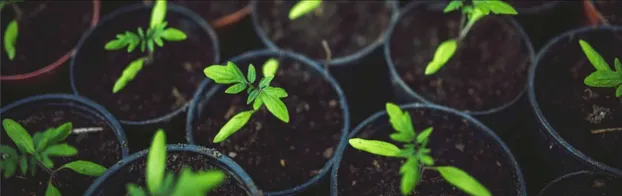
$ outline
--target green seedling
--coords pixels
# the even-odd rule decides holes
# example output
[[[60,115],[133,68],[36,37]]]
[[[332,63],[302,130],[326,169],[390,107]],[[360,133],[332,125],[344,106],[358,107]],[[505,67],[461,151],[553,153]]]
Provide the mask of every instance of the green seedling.
[[[11,119],[3,119],[2,124],[6,133],[15,144],[18,150],[6,145],[0,145],[0,170],[6,178],[12,177],[19,166],[22,175],[26,175],[28,170],[30,170],[30,175],[34,176],[38,167],[46,171],[50,177],[47,185],[46,196],[60,196],[61,194],[57,188],[53,186],[52,180],[55,173],[63,169],[69,169],[83,175],[94,176],[99,176],[104,173],[107,169],[100,165],[89,161],[79,160],[65,164],[53,170],[54,163],[49,157],[69,157],[77,155],[78,152],[76,148],[65,143],[65,139],[72,133],[72,123],[68,122],[63,124],[58,127],[35,133],[32,137],[25,128],[15,121]]]
[[[18,36],[19,31],[19,27],[18,22],[23,16],[23,12],[17,4],[19,2],[23,2],[23,0],[3,0],[0,4],[0,11],[2,11],[5,6],[11,6],[15,13],[15,18],[9,22],[5,30],[3,40],[4,44],[4,48],[9,60],[14,60],[16,53],[16,44]]]
[[[265,105],[269,112],[282,121],[288,123],[289,121],[289,115],[286,106],[281,99],[288,96],[287,92],[282,88],[270,86],[270,82],[274,79],[279,63],[276,59],[271,58],[264,63],[263,68],[263,73],[264,77],[259,82],[258,86],[253,85],[256,79],[255,67],[251,63],[248,68],[247,78],[245,77],[238,67],[233,62],[228,62],[227,65],[212,65],[204,69],[205,75],[219,84],[234,84],[226,89],[225,93],[230,94],[237,94],[247,89],[248,96],[247,100],[247,104],[253,103],[251,110],[241,112],[232,117],[220,130],[213,140],[215,144],[223,141],[228,137],[243,127],[254,113],[260,109],[262,105]]]
[[[594,67],[596,70],[584,79],[584,84],[593,87],[612,88],[616,89],[616,97],[622,97],[622,64],[617,57],[614,59],[615,71],[611,70],[610,66],[604,59],[597,51],[593,49],[589,43],[583,40],[579,40],[579,43],[582,49],[589,61]]]
[[[187,38],[186,34],[180,30],[175,28],[167,28],[167,22],[164,20],[167,12],[167,0],[157,0],[153,8],[149,27],[145,32],[142,27],[138,27],[137,33],[127,31],[116,36],[116,39],[109,41],[105,46],[105,50],[118,50],[127,47],[127,52],[130,53],[140,46],[140,51],[143,52],[148,51],[148,55],[133,61],[125,68],[120,78],[115,83],[113,87],[113,93],[116,93],[124,88],[138,73],[143,67],[143,65],[153,62],[155,46],[163,47],[164,44],[163,39],[169,41],[181,41]]]
[[[190,168],[186,167],[182,168],[179,178],[176,181],[174,174],[169,172],[165,174],[167,153],[166,146],[166,136],[163,130],[159,129],[156,133],[153,139],[147,156],[146,171],[146,179],[147,191],[135,184],[127,184],[127,189],[128,195],[135,196],[145,196],[149,195],[156,196],[195,196],[204,195],[221,184],[225,177],[224,172],[217,170],[204,171],[195,173]]]
[[[400,169],[400,174],[402,174],[401,185],[401,192],[405,195],[411,193],[422,176],[422,171],[427,170],[433,170],[438,171],[445,180],[456,187],[471,195],[478,196],[491,196],[490,192],[474,178],[464,171],[455,167],[449,166],[434,166],[434,160],[430,155],[431,150],[426,147],[433,129],[431,126],[418,134],[414,130],[409,113],[401,110],[398,106],[391,103],[386,103],[386,110],[389,116],[390,123],[397,132],[390,134],[390,139],[404,144],[402,149],[393,144],[387,142],[376,140],[368,140],[360,138],[353,138],[349,140],[349,144],[354,148],[377,155],[407,159]]]
[[[294,20],[298,18],[311,12],[316,9],[321,5],[322,1],[323,0],[301,0],[295,4],[290,11],[288,16],[290,20]]]
[[[489,15],[491,13],[498,14],[515,15],[519,13],[510,5],[500,0],[473,0],[471,5],[465,5],[463,0],[451,0],[443,11],[445,14],[461,8],[462,15],[460,27],[459,37],[447,40],[441,43],[436,50],[432,61],[429,62],[425,70],[425,75],[430,75],[434,74],[444,66],[452,57],[457,49],[459,44],[468,33],[475,23],[485,16]]]

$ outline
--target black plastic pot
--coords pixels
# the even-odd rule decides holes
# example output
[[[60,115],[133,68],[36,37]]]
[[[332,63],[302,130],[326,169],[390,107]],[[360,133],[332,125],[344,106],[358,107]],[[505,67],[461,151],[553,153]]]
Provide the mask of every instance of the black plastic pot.
[[[338,141],[338,144],[334,144],[335,148],[345,143],[345,139],[349,129],[350,122],[347,102],[344,94],[339,86],[333,77],[324,71],[320,65],[310,59],[298,54],[286,51],[268,50],[263,50],[253,51],[242,54],[230,60],[244,71],[251,60],[257,69],[261,70],[261,65],[257,65],[255,60],[260,59],[266,59],[272,57],[277,58],[281,58],[287,61],[292,60],[298,63],[302,69],[311,72],[312,77],[323,77],[319,79],[329,83],[335,92],[338,98],[337,102],[340,106],[339,110],[342,117],[342,125],[339,125],[340,138],[332,138]],[[220,85],[210,85],[212,80],[205,80],[195,95],[189,109],[186,126],[186,136],[189,143],[194,144],[206,145],[209,147],[221,148],[220,144],[212,144],[211,139],[203,135],[203,138],[197,138],[195,131],[199,125],[199,118],[207,113],[212,113],[216,112],[215,108],[206,108],[210,100],[216,100],[226,86]],[[265,191],[264,195],[290,195],[299,194],[310,187],[319,183],[327,174],[336,156],[332,156],[315,175],[303,183],[287,189],[268,192],[265,187],[258,187]],[[283,123],[271,115],[264,123],[266,124],[272,120]],[[227,139],[230,140],[238,135],[243,134],[244,128]],[[286,142],[280,137],[276,137],[274,143]],[[288,98],[284,98],[285,104],[290,97],[297,95],[290,92]],[[256,113],[246,126],[251,126],[253,118],[258,118]],[[242,93],[234,96],[239,96],[246,100],[246,94]],[[244,168],[252,175],[253,171],[248,168]],[[289,108],[290,115],[296,108]],[[290,123],[296,122],[296,119],[292,118]],[[258,176],[252,176],[256,182]],[[287,70],[281,65],[279,69]],[[320,114],[320,116],[325,116],[331,114]],[[245,165],[237,159],[239,164]],[[204,141],[198,143],[199,139]],[[213,135],[218,131],[214,130]],[[282,153],[277,151],[274,154]],[[326,124],[329,122],[322,122],[321,123]],[[302,160],[293,160],[297,162]],[[219,151],[226,153],[224,150]]]
[[[185,165],[196,164],[200,164],[213,166],[220,170],[224,171],[228,176],[221,186],[234,187],[238,187],[244,190],[246,194],[252,196],[261,195],[261,191],[259,191],[252,180],[240,166],[226,156],[213,149],[193,145],[179,144],[174,145],[167,145],[168,158],[167,162],[177,158],[170,155],[174,153],[187,153],[199,155],[209,160],[205,163],[184,163]],[[139,161],[145,161],[148,151],[146,148],[145,150],[135,153],[124,159],[108,169],[105,173],[98,178],[94,182],[84,195],[86,196],[99,195],[121,195],[126,193],[126,183],[137,183],[135,182],[125,182],[123,172],[128,173],[134,170],[144,170],[144,164],[138,168],[132,167],[132,164]],[[110,194],[115,191],[118,194]],[[195,170],[198,168],[192,168]]]
[[[601,159],[612,162],[617,162],[609,156],[616,153],[609,150],[616,150],[620,148],[601,145],[612,145],[612,141],[603,138],[617,138],[614,132],[604,135],[597,135],[590,133],[590,129],[598,129],[591,126],[587,118],[576,111],[591,111],[592,106],[607,107],[616,102],[615,98],[611,99],[606,97],[615,97],[615,90],[608,88],[592,88],[585,85],[582,79],[595,70],[588,61],[580,47],[578,40],[583,39],[590,43],[603,57],[605,61],[613,63],[613,58],[621,55],[619,46],[622,41],[622,26],[602,26],[597,28],[587,27],[572,30],[564,33],[552,40],[538,53],[536,62],[529,72],[528,89],[528,98],[536,117],[536,122],[541,134],[538,144],[544,149],[548,149],[547,153],[540,153],[543,159],[542,164],[548,164],[549,170],[557,176],[582,169],[595,169],[622,176],[621,166],[610,165],[603,163]],[[603,117],[603,126],[609,126],[622,125],[615,117],[617,109],[616,107],[610,115]],[[578,148],[589,149],[592,155],[587,154]],[[600,97],[594,102],[588,100]],[[608,152],[604,153],[596,153],[604,150]],[[586,106],[591,110],[581,109]],[[550,97],[559,95],[563,97]],[[592,157],[598,155],[599,159]],[[581,90],[581,93],[573,93]],[[573,100],[577,103],[569,103]],[[576,100],[585,100],[580,102]]]
[[[47,94],[26,98],[10,104],[0,109],[0,119],[10,118],[18,122],[32,134],[36,132],[42,131],[53,126],[57,126],[68,121],[72,122],[74,129],[90,127],[103,127],[103,132],[72,134],[66,139],[67,143],[77,148],[79,152],[77,157],[54,158],[56,167],[77,159],[93,161],[107,167],[112,165],[128,155],[128,146],[124,131],[118,121],[106,110],[101,106],[85,98],[67,94]],[[45,193],[45,186],[41,186],[37,180],[44,180],[46,184],[48,176],[43,170],[39,170],[30,183],[24,180],[22,181],[2,180],[4,187],[1,195],[15,195],[28,194],[22,191],[37,191],[36,195]],[[91,184],[83,184],[85,180],[89,180],[90,177],[68,172],[58,172],[54,178],[56,183],[62,183],[56,187],[64,194],[79,195]],[[13,142],[9,138],[1,126],[2,143],[14,146]],[[111,150],[110,152],[103,150]]]
[[[410,112],[414,127],[417,133],[428,127],[434,126],[429,145],[437,166],[450,165],[461,168],[475,177],[489,189],[493,195],[527,195],[525,183],[521,170],[513,155],[503,141],[490,129],[469,115],[446,107],[433,105],[414,103],[415,104],[402,105],[401,108]],[[402,159],[378,156],[353,149],[349,144],[343,143],[338,149],[335,156],[338,157],[331,172],[331,196],[347,194],[340,187],[358,186],[368,188],[368,192],[373,190],[391,195],[400,195],[400,178],[399,172]],[[395,131],[390,127],[386,111],[380,111],[371,116],[361,123],[348,135],[348,139],[355,138],[361,138],[386,141],[400,145],[389,139],[389,134]],[[429,172],[424,172],[423,177],[416,189],[416,195],[449,195],[460,194],[443,180],[435,180],[442,178],[434,172]],[[344,172],[356,173],[358,171],[361,175],[350,177],[343,177]],[[340,185],[340,180],[353,180],[352,184]],[[487,149],[479,153],[472,153],[483,146]],[[495,183],[506,187],[492,187],[487,185]],[[435,190],[445,190],[446,192],[435,192]],[[357,195],[352,192],[346,195]],[[485,175],[489,178],[481,178]],[[375,193],[365,193],[371,195]]]
[[[561,195],[566,196],[604,195],[620,195],[622,192],[622,178],[603,173],[588,171],[580,171],[576,172],[570,173],[560,177],[548,184],[537,196],[557,196]]]
[[[95,74],[93,70],[101,68],[104,72],[111,62],[105,62],[121,58],[127,58],[131,60],[137,59],[145,54],[138,55],[139,50],[129,54],[123,49],[118,51],[105,51],[104,46],[107,41],[114,39],[114,34],[123,32],[111,32],[109,28],[124,28],[129,31],[135,32],[138,26],[145,27],[148,23],[148,19],[152,6],[140,3],[120,8],[104,17],[98,25],[86,33],[79,42],[76,53],[71,61],[70,70],[71,87],[75,94],[90,97],[108,105],[106,105],[115,115],[132,112],[137,107],[127,103],[123,104],[131,108],[128,112],[123,112],[119,109],[123,105],[115,102],[105,102],[109,100],[100,95],[106,93],[111,93],[113,80],[109,86],[93,86],[92,82],[102,80],[90,78],[105,76],[106,73]],[[169,2],[167,16],[168,26],[180,29],[188,35],[188,39],[180,42],[166,42],[164,46],[155,50],[155,64],[159,60],[169,60],[168,64],[179,63],[186,63],[191,64],[191,69],[202,70],[207,64],[219,62],[219,42],[214,30],[198,15],[183,7]],[[152,66],[145,66],[133,81],[129,82],[127,86],[115,95],[115,99],[129,91],[135,91],[146,88],[152,88],[149,92],[138,92],[139,100],[152,101],[149,107],[157,107],[164,104],[152,100],[152,94],[163,92],[153,90],[155,85],[163,89],[165,84],[179,89],[180,94],[189,100],[195,90],[203,79],[204,75],[200,71],[185,73],[175,66],[175,72],[158,70],[154,68],[165,69],[172,69]],[[126,125],[150,125],[169,121],[184,112],[189,105],[189,101],[180,106],[176,106],[171,112],[160,111],[154,112],[156,117],[133,120],[120,118],[120,122]],[[144,19],[136,20],[128,24],[122,23],[120,18],[133,18],[139,12]],[[121,74],[123,68],[128,64],[120,64],[118,70],[112,70],[110,78],[116,79]],[[205,45],[210,43],[210,47],[206,47],[196,53],[201,42]],[[86,90],[103,89],[89,95],[85,94]],[[196,81],[196,85],[189,82],[182,84],[175,84],[173,82]],[[174,96],[169,94],[159,99],[166,99]],[[195,61],[200,62],[200,68],[194,66]],[[182,59],[173,55],[187,55]],[[86,73],[94,75],[88,77]],[[170,74],[164,76],[156,74]],[[169,77],[162,80],[161,77]],[[144,114],[150,111],[143,111]],[[123,99],[128,100],[127,96]]]

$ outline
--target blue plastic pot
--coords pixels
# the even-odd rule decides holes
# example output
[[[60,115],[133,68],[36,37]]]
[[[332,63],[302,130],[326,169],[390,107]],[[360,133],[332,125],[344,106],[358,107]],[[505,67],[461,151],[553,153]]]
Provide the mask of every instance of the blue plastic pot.
[[[622,178],[603,173],[590,171],[579,171],[564,175],[550,182],[537,196],[557,196],[563,194],[558,191],[571,192],[578,195],[619,195],[622,191]],[[602,187],[593,186],[598,183],[602,183]]]
[[[70,77],[71,87],[74,94],[80,95],[79,89],[75,85],[80,81],[76,81],[76,75],[81,74],[76,72],[76,66],[90,66],[78,64],[76,59],[85,58],[81,56],[81,51],[85,44],[87,42],[92,39],[92,34],[97,31],[106,31],[101,27],[124,14],[138,11],[151,10],[153,6],[140,3],[136,3],[136,4],[120,8],[105,16],[98,25],[86,32],[78,43],[76,52],[70,62]],[[188,9],[173,3],[167,3],[167,11],[182,15],[190,20],[194,23],[211,39],[214,62],[215,63],[220,61],[219,44],[217,36],[215,32],[209,24],[200,16]],[[118,120],[125,125],[150,125],[158,123],[167,122],[184,112],[190,103],[189,102],[169,113],[159,117],[151,119],[139,121],[134,121],[122,119]]]
[[[512,153],[506,145],[492,130],[469,115],[447,107],[427,104],[414,103],[400,106],[403,110],[428,109],[439,111],[456,116],[465,120],[473,127],[475,127],[485,135],[487,140],[495,146],[501,149],[502,152],[507,155],[508,159],[503,162],[505,163],[509,163],[511,168],[515,169],[516,175],[515,183],[517,186],[517,191],[518,195],[525,196],[527,195],[526,186],[524,178],[520,168]],[[337,196],[339,190],[338,177],[341,160],[343,158],[343,154],[346,148],[352,148],[347,142],[343,142],[338,148],[334,156],[339,158],[335,159],[335,163],[330,176],[331,180],[330,186],[331,196]],[[347,139],[357,136],[359,132],[369,125],[376,121],[381,120],[388,122],[388,118],[385,111],[381,111],[372,115],[354,128],[353,131],[349,133]],[[387,134],[394,130],[387,130]]]
[[[384,42],[385,36],[379,36],[379,40],[356,52],[347,56],[339,57],[333,57],[329,63],[324,59],[313,59],[319,62],[323,65],[328,63],[332,66],[340,66],[349,65],[369,55],[374,51],[380,47]],[[252,20],[254,29],[258,36],[267,48],[276,50],[280,49],[268,36],[262,29],[258,18],[258,14],[256,10],[258,1],[256,0],[252,0],[250,5],[252,12]],[[398,2],[394,0],[385,0],[387,4],[388,4],[392,7],[393,11],[391,18],[392,21],[398,16],[399,10]],[[385,31],[385,35],[387,34]]]
[[[248,194],[253,196],[257,195],[261,195],[261,193],[257,188],[254,183],[245,171],[236,163],[234,161],[215,150],[193,145],[179,144],[167,145],[167,153],[176,152],[188,152],[197,153],[205,156],[210,159],[210,163],[216,166],[234,179],[237,184],[244,189]],[[119,187],[106,184],[110,183],[109,179],[121,170],[135,161],[146,158],[148,151],[146,148],[145,150],[135,153],[123,159],[113,166],[109,168],[106,172],[96,179],[94,183],[90,186],[84,195],[86,196],[99,195],[108,195],[104,192],[107,190],[127,189],[125,186]]]
[[[246,62],[251,59],[265,57],[277,57],[291,59],[301,62],[301,65],[306,67],[316,73],[316,77],[319,76],[324,77],[325,80],[332,85],[339,99],[339,103],[343,112],[343,127],[341,131],[341,137],[338,146],[340,146],[347,143],[345,139],[349,129],[350,120],[349,115],[347,102],[344,94],[338,84],[332,76],[324,71],[321,65],[302,55],[291,52],[266,49],[266,50],[251,51],[240,55],[231,59],[230,61],[238,65],[242,62]],[[190,144],[196,144],[195,139],[193,136],[193,124],[203,110],[209,110],[209,108],[204,108],[206,104],[215,93],[219,92],[218,90],[226,87],[222,85],[216,85],[210,86],[212,80],[206,79],[195,94],[188,113],[186,125],[186,138]],[[299,193],[316,184],[327,175],[329,170],[333,163],[336,156],[334,155],[330,160],[326,162],[324,166],[318,174],[304,183],[294,187],[284,190],[269,192],[265,192],[264,195],[293,195]]]

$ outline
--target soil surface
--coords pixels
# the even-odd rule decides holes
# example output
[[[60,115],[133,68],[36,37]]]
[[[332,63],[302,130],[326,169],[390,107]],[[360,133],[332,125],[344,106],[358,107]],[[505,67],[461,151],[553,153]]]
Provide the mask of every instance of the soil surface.
[[[250,0],[240,0],[218,1],[205,1],[183,0],[172,0],[169,2],[184,6],[192,10],[201,16],[210,23],[221,18],[233,13],[243,8],[249,4]]]
[[[492,195],[520,195],[517,174],[509,160],[508,154],[505,154],[497,143],[472,124],[458,116],[439,111],[427,109],[409,110],[417,134],[432,125],[434,128],[428,145],[435,160],[435,165],[440,166],[451,165],[464,170],[475,178],[491,191]],[[401,196],[400,186],[401,178],[399,172],[401,165],[406,159],[383,157],[357,150],[348,145],[340,162],[338,174],[339,195]],[[423,177],[417,186],[414,195],[468,195],[448,184],[437,171],[425,170]],[[395,131],[388,125],[388,116],[384,115],[378,118],[361,130],[356,137],[360,138],[377,140],[388,141],[401,147],[403,145],[388,138],[389,134]]]
[[[297,1],[293,1],[274,0],[272,1],[257,1],[258,20],[262,29],[270,39],[280,48],[295,51],[315,59],[326,59],[326,52],[322,44],[322,40],[326,40],[332,54],[332,59],[348,56],[359,51],[363,48],[372,44],[380,40],[383,36],[389,25],[392,12],[392,6],[384,1],[357,1],[354,4],[352,0],[344,1],[323,1],[320,7],[311,14],[307,14],[291,22],[288,17],[289,11]]]
[[[232,95],[223,93],[226,88],[219,88],[202,109],[204,112],[194,122],[194,140],[200,145],[217,148],[222,153],[229,156],[244,168],[254,180],[258,187],[266,192],[284,190],[304,183],[317,174],[331,157],[339,142],[344,121],[343,115],[337,94],[330,84],[298,62],[283,58],[279,60],[279,70],[275,79],[271,82],[271,86],[284,88],[288,92],[288,97],[282,99],[288,109],[290,117],[290,123],[284,123],[267,111],[264,106],[254,114],[245,126],[222,143],[216,144],[212,143],[214,137],[224,124],[234,115],[244,110],[249,110],[253,107],[246,105],[246,93]],[[249,61],[254,65],[262,65],[268,58],[256,58]],[[245,70],[249,62],[237,63],[241,69]],[[257,82],[264,76],[258,75]],[[256,66],[256,70],[261,70],[260,66]]]
[[[49,65],[57,60],[73,49],[84,32],[90,27],[93,11],[93,5],[91,1],[58,2],[48,1],[26,1],[15,4],[21,10],[22,14],[21,18],[18,22],[18,35],[16,45],[16,54],[14,60],[9,60],[3,46],[1,52],[1,75],[12,75],[29,73],[37,70]],[[1,14],[1,24],[0,31],[3,35],[8,25],[16,16],[13,6],[9,5],[4,7]]]
[[[529,9],[539,7],[545,5],[551,1],[547,1],[539,0],[541,1],[533,0],[507,0],[506,2],[516,9]],[[519,14],[520,16],[520,11]]]
[[[97,195],[125,195],[127,192],[126,185],[132,183],[140,186],[146,189],[145,179],[146,157],[148,156],[145,155],[121,169],[105,181],[103,187]],[[224,170],[215,160],[205,155],[192,152],[169,152],[167,154],[166,172],[175,172],[177,180],[182,167],[190,167],[195,172],[217,169]],[[223,182],[219,187],[208,193],[208,195],[237,196],[243,196],[247,195],[245,188],[236,181],[233,177],[228,174]]]
[[[608,22],[612,25],[622,25],[622,13],[620,13],[620,10],[622,10],[622,1],[614,0],[596,0],[598,1],[593,1],[593,3],[596,8]]]
[[[609,31],[600,31],[580,34],[571,36],[570,39],[566,38],[549,48],[540,61],[536,74],[534,83],[537,102],[546,119],[563,139],[575,148],[592,158],[613,167],[622,168],[622,157],[610,155],[615,154],[622,154],[622,131],[599,134],[592,134],[591,130],[622,127],[622,99],[615,98],[615,88],[598,88],[590,87],[584,84],[584,79],[595,70],[583,52],[579,44],[579,39],[584,39],[609,63],[612,70],[615,57],[622,57],[622,31],[615,32]]]
[[[178,109],[188,103],[201,81],[205,79],[202,69],[215,62],[210,36],[193,21],[177,12],[168,12],[166,18],[169,27],[180,29],[187,34],[187,40],[172,42],[164,41],[164,47],[156,47],[152,63],[146,64],[133,80],[128,83],[125,88],[115,94],[111,93],[115,82],[121,75],[124,69],[131,62],[148,54],[140,52],[139,48],[128,55],[126,48],[114,51],[107,51],[103,48],[108,41],[115,39],[116,34],[128,31],[136,32],[139,25],[145,29],[149,23],[150,9],[140,9],[142,10],[123,14],[103,24],[85,43],[75,60],[74,80],[77,89],[81,96],[85,96],[104,106],[120,120],[139,121],[160,117]]]
[[[414,8],[402,17],[395,28],[390,40],[391,44],[391,59],[403,81],[414,91],[429,101],[461,110],[474,111],[484,111],[503,106],[513,100],[525,89],[527,73],[530,62],[527,46],[515,27],[506,18],[499,16],[487,16],[476,23],[465,38],[460,42],[456,52],[446,65],[433,75],[425,76],[424,71],[427,65],[432,59],[439,44],[448,39],[458,37],[460,21],[460,13],[456,12],[445,14],[438,10],[438,4],[428,4]],[[427,6],[436,7],[428,10]]]
[[[121,159],[121,147],[110,125],[99,116],[96,116],[81,109],[48,105],[35,105],[36,109],[29,107],[22,107],[3,115],[1,119],[10,118],[18,122],[34,136],[34,133],[38,132],[61,125],[66,122],[72,122],[73,128],[100,127],[104,129],[103,132],[79,134],[72,134],[65,140],[68,144],[78,149],[78,155],[71,157],[51,157],[54,163],[54,169],[55,169],[67,163],[77,160],[85,160],[94,162],[107,167],[112,165]],[[47,187],[47,183],[50,177],[43,169],[38,169],[34,177],[29,174],[23,175],[18,169],[15,176],[7,180],[2,179],[2,187],[11,187],[2,189],[2,195],[44,195]],[[52,179],[54,186],[58,188],[63,195],[82,195],[95,178],[89,176],[81,175],[69,169],[63,169],[56,173]],[[2,129],[2,143],[8,145],[15,147],[14,144]],[[28,113],[18,113],[14,111],[28,111]]]
[[[574,175],[549,185],[545,190],[538,195],[541,196],[584,196],[588,195],[599,196],[616,196],[622,194],[622,179],[608,175],[596,173],[581,173],[583,174]]]

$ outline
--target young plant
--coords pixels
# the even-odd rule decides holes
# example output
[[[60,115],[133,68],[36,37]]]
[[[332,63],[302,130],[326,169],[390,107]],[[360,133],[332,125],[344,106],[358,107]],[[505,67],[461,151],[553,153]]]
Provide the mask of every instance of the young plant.
[[[181,41],[187,38],[186,34],[180,30],[175,28],[166,28],[167,22],[164,20],[166,15],[167,8],[167,4],[166,0],[157,0],[152,10],[149,28],[145,32],[142,27],[138,27],[137,34],[129,31],[117,35],[115,39],[108,42],[105,46],[105,50],[118,50],[127,47],[127,52],[129,53],[135,50],[140,45],[140,52],[145,52],[145,48],[147,50],[148,54],[131,62],[124,70],[120,78],[115,83],[113,89],[113,93],[116,93],[125,87],[127,83],[134,79],[138,72],[142,69],[144,64],[149,64],[153,61],[155,46],[164,47],[163,39],[169,41]]]
[[[0,145],[0,170],[6,178],[12,177],[19,166],[22,175],[26,175],[27,171],[30,170],[30,175],[34,176],[38,167],[46,171],[50,177],[47,185],[46,196],[60,196],[61,194],[57,188],[53,186],[52,179],[55,173],[63,169],[70,169],[80,174],[91,176],[99,176],[104,173],[107,169],[100,165],[89,161],[79,160],[65,164],[53,170],[54,164],[50,157],[68,157],[77,155],[77,149],[65,143],[65,139],[72,133],[72,124],[69,122],[63,124],[56,128],[50,128],[45,131],[35,133],[33,137],[18,123],[11,119],[4,119],[2,123],[5,131],[9,137],[16,145],[19,152],[10,146],[4,145]]]
[[[589,61],[594,67],[596,70],[584,79],[584,84],[593,87],[597,87],[612,88],[616,89],[616,97],[622,97],[622,64],[618,58],[614,58],[615,71],[611,70],[610,66],[598,52],[593,49],[589,43],[583,40],[579,40],[579,43],[582,49]]]
[[[176,181],[173,173],[165,173],[167,152],[166,147],[166,137],[163,130],[161,129],[156,132],[148,153],[146,169],[146,179],[147,191],[135,184],[127,184],[128,195],[135,196],[144,196],[148,195],[157,196],[185,196],[190,195],[195,196],[204,195],[221,184],[225,177],[225,175],[222,171],[214,170],[195,173],[190,168],[186,167],[183,168],[179,177]]]
[[[9,60],[14,60],[16,53],[16,43],[18,35],[19,28],[18,21],[22,18],[23,12],[16,3],[24,1],[22,0],[3,0],[0,4],[0,12],[5,6],[10,5],[16,14],[15,18],[9,22],[5,30],[3,40],[4,44],[4,48]]]
[[[270,86],[270,82],[274,79],[279,63],[276,59],[271,58],[264,63],[263,68],[263,73],[264,77],[259,82],[258,86],[253,85],[256,79],[255,67],[251,63],[248,68],[247,78],[245,77],[238,67],[233,62],[228,62],[227,65],[212,65],[204,69],[205,75],[219,84],[235,84],[226,89],[225,93],[230,94],[237,94],[247,89],[248,96],[247,100],[247,104],[253,103],[251,110],[241,112],[232,117],[220,130],[213,140],[215,144],[223,141],[228,137],[243,127],[254,113],[259,110],[262,105],[265,105],[269,112],[285,123],[289,123],[289,116],[287,108],[281,99],[288,96],[287,92],[282,88]]]
[[[302,16],[311,12],[320,6],[322,2],[322,0],[301,0],[295,4],[290,11],[288,16],[290,20],[294,20]]]
[[[474,178],[462,170],[451,166],[434,166],[434,160],[429,154],[431,150],[425,146],[429,143],[428,139],[434,129],[430,127],[418,134],[414,130],[409,113],[401,110],[398,106],[391,103],[386,103],[386,110],[389,116],[389,121],[396,133],[389,134],[391,139],[404,144],[402,149],[390,143],[377,140],[369,140],[358,138],[353,138],[349,140],[349,144],[356,149],[383,156],[401,158],[407,159],[400,169],[400,174],[402,174],[401,185],[401,192],[406,195],[413,191],[414,188],[421,178],[423,170],[434,170],[439,172],[446,181],[467,193],[476,196],[491,196],[490,192]]]
[[[448,62],[455,52],[459,44],[468,33],[475,23],[485,16],[489,15],[490,13],[499,14],[516,15],[517,11],[510,5],[499,0],[472,0],[472,5],[464,5],[464,0],[451,0],[443,11],[445,14],[455,10],[461,9],[462,15],[461,19],[459,37],[457,38],[447,40],[441,43],[436,50],[432,61],[429,62],[425,70],[425,75],[431,75],[435,73]]]

